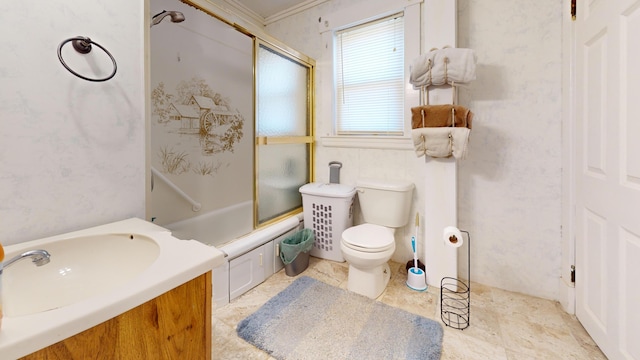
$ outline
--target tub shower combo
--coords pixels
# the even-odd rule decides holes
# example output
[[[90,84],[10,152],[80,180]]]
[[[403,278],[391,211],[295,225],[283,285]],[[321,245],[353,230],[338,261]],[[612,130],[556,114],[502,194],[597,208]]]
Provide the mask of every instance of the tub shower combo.
[[[214,300],[219,304],[224,304],[259,283],[282,267],[278,254],[278,242],[300,227],[302,202],[298,188],[311,181],[312,147],[311,83],[314,63],[312,59],[236,26],[204,8],[199,11],[190,5],[172,0],[160,0],[151,2],[153,14],[150,33],[151,122],[150,127],[151,221],[170,230],[179,239],[194,239],[217,248],[225,253],[226,262],[213,272]]]

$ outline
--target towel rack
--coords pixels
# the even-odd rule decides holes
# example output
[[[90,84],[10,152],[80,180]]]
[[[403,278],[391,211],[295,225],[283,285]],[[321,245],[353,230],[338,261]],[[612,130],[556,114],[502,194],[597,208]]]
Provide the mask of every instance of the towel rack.
[[[448,81],[448,65],[450,61],[448,57],[444,57],[444,84],[441,85],[447,85],[451,86],[452,92],[452,99],[451,104],[456,106],[456,85],[454,81]],[[420,105],[429,105],[429,100],[428,87],[431,85],[425,85],[420,88],[421,95],[420,98]],[[452,111],[452,127],[455,127],[455,110],[452,106],[451,113]],[[429,77],[431,78],[432,64],[431,59],[429,59],[428,68]],[[422,112],[423,120],[423,128],[424,126],[424,111]],[[429,51],[438,50],[435,48],[433,48]],[[451,46],[444,46],[443,49],[449,47]],[[428,82],[431,83],[431,80]]]
[[[421,86],[420,89],[420,105],[429,105],[428,86]],[[447,85],[451,86],[452,90],[452,99],[451,104],[453,105],[457,105],[456,102],[456,90],[458,85],[454,82],[452,82]]]
[[[70,38],[63,41],[58,45],[57,53],[59,60],[66,69],[74,75],[82,79],[93,82],[102,82],[113,78],[117,71],[117,64],[115,59],[109,51],[99,44],[91,40],[89,37],[78,36],[76,37]],[[112,61],[113,67],[112,73],[106,77],[98,79],[86,77],[74,71],[67,65],[62,56],[62,47],[69,42],[71,42],[73,47],[78,53],[87,54],[92,51],[92,44],[98,47],[106,53]]]
[[[456,105],[456,88],[457,84],[453,81],[449,81],[447,68],[450,61],[448,57],[444,57],[444,84],[436,85],[437,86],[449,85],[452,89],[452,100],[451,104]],[[420,105],[429,105],[428,86],[435,86],[433,85],[424,85],[420,87],[421,96],[420,97]],[[431,76],[432,64],[429,58],[429,68],[428,72],[430,78]],[[431,79],[429,82],[431,83]]]

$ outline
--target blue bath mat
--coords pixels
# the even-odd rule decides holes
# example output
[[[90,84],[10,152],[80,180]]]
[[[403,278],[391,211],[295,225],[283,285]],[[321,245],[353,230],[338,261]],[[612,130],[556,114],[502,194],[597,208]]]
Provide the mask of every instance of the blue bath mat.
[[[298,359],[302,360],[321,359],[439,359],[441,354],[443,333],[441,325],[437,322],[336,287],[331,286],[311,278],[303,276],[294,281],[291,285],[267,302],[257,311],[240,322],[236,329],[239,336],[277,359]]]

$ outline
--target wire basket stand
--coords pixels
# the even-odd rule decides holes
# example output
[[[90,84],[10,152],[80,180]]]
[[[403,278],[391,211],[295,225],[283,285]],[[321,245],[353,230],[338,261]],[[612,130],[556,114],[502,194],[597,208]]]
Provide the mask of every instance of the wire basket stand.
[[[470,278],[470,235],[468,231],[459,230],[466,234],[468,239],[467,247],[468,249],[468,276],[467,278],[468,284],[463,281],[456,278],[446,277],[442,278],[441,283],[441,294],[440,298],[441,308],[441,319],[446,326],[461,330],[466,329],[470,324],[470,287],[471,283]]]

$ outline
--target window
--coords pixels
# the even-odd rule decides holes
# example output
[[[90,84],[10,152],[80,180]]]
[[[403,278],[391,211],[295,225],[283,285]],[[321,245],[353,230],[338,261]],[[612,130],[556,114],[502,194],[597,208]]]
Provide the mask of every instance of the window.
[[[335,93],[336,127],[336,135],[379,135],[400,136],[404,134],[404,101],[405,95],[404,52],[404,16],[400,13],[370,22],[338,31],[335,35],[335,50],[334,69],[336,89]]]

